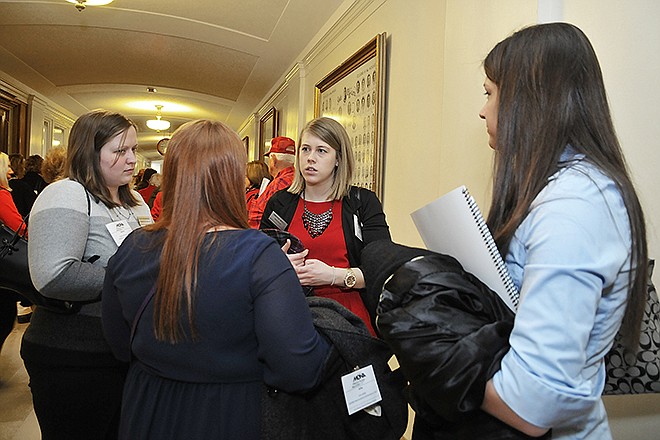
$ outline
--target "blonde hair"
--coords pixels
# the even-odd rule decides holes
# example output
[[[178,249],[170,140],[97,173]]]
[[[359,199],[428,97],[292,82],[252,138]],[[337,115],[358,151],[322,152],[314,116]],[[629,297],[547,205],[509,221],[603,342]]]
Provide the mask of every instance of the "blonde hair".
[[[155,186],[160,187],[162,180],[162,175],[159,173],[154,173],[150,178],[149,180],[149,184]]]
[[[335,170],[334,179],[331,188],[330,197],[334,200],[339,200],[348,195],[350,190],[355,166],[355,162],[350,138],[345,129],[341,124],[333,119],[326,117],[321,117],[312,120],[302,129],[299,140],[299,145],[304,133],[308,132],[322,140],[335,150],[338,164]],[[295,194],[301,193],[304,189],[305,185],[305,181],[301,171],[299,162],[300,156],[300,145],[297,146],[296,152],[295,173],[293,182],[288,191]]]
[[[66,160],[67,156],[65,147],[55,147],[48,151],[41,165],[41,172],[42,176],[47,183],[53,182],[62,178],[65,170]]]
[[[5,153],[0,151],[0,188],[3,188],[11,192],[11,188],[9,186],[7,176],[10,165],[9,156]]]

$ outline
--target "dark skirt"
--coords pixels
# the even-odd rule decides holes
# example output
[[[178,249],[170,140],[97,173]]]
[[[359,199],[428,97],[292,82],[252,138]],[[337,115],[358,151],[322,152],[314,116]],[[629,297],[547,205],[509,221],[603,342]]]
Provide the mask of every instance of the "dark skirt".
[[[195,383],[178,381],[160,376],[155,372],[149,371],[138,362],[133,362],[130,367],[124,390],[119,439],[159,439],[157,440],[178,439],[203,440],[207,439],[246,440],[258,440],[260,431],[261,391],[262,384],[258,382],[232,383]]]

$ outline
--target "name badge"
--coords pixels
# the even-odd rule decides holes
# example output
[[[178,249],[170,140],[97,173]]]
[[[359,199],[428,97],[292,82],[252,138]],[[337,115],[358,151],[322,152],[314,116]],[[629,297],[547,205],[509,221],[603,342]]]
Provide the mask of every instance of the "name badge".
[[[358,411],[365,409],[372,415],[380,415],[380,407],[374,405],[382,400],[374,371],[372,365],[370,365],[354,371],[341,377],[345,400],[349,415],[353,414]]]
[[[124,239],[132,232],[132,228],[128,222],[129,221],[118,221],[112,222],[105,225],[111,235],[117,246],[120,246]]]
[[[355,213],[354,215],[354,222],[355,236],[361,241],[363,241],[361,227],[358,217]]]
[[[268,218],[278,229],[282,230],[286,230],[286,229],[288,225],[274,210],[269,216]]]

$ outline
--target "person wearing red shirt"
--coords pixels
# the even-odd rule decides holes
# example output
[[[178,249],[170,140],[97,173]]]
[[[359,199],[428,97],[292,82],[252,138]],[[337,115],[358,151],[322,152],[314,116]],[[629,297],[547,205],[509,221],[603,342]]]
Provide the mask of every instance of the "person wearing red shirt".
[[[11,189],[8,181],[10,176],[13,172],[9,164],[9,159],[6,153],[0,153],[0,221],[15,232],[20,227],[23,221],[22,217],[18,211],[11,194]]]
[[[247,163],[245,180],[246,184],[246,205],[248,214],[252,204],[254,204],[259,196],[259,192],[264,179],[266,179],[269,184],[272,177],[270,174],[268,165],[263,160],[256,160]]]
[[[367,296],[365,280],[361,268],[361,251],[369,242],[391,239],[382,206],[375,193],[369,190],[351,186],[355,165],[350,139],[343,125],[330,118],[322,117],[310,121],[302,131],[299,147],[296,155],[297,165],[293,182],[287,190],[278,191],[268,202],[260,225],[263,230],[273,228],[286,230],[300,239],[305,248],[302,252],[287,254],[303,286],[313,286],[315,296],[326,297],[337,301],[363,320],[371,334],[375,335],[374,327],[377,298]],[[290,244],[285,244],[282,249],[288,252]]]
[[[4,153],[0,153],[0,222],[4,224],[10,229],[15,231],[19,228],[24,229],[23,220],[16,207],[13,200],[8,180],[13,171],[11,167],[8,155]],[[8,291],[0,290],[0,349],[12,330],[17,317],[17,302],[22,299],[12,292]]]
[[[160,216],[162,209],[162,192],[158,192],[158,193],[155,198],[153,205],[151,209],[151,214],[154,221],[154,222],[157,221]]]
[[[145,171],[145,175],[150,175],[146,186],[138,191],[144,200],[147,205],[151,208],[153,204],[152,196],[155,190],[159,188],[160,184],[160,174],[149,168]],[[152,173],[148,173],[149,169],[155,172]]]
[[[250,227],[258,229],[267,203],[271,196],[280,190],[288,188],[294,180],[295,142],[292,138],[281,136],[272,139],[271,146],[264,156],[268,158],[268,163],[270,174],[275,177],[268,185],[264,191],[251,205],[248,210],[248,222]]]

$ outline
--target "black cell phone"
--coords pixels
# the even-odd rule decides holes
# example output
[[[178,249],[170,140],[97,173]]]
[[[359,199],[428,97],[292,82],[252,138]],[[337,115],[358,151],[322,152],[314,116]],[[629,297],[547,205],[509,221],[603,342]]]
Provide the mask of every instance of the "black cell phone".
[[[261,231],[275,239],[281,247],[285,245],[288,238],[291,242],[291,245],[287,253],[289,254],[298,253],[304,251],[305,247],[299,238],[287,231],[282,230],[274,228],[266,228],[261,230]]]

